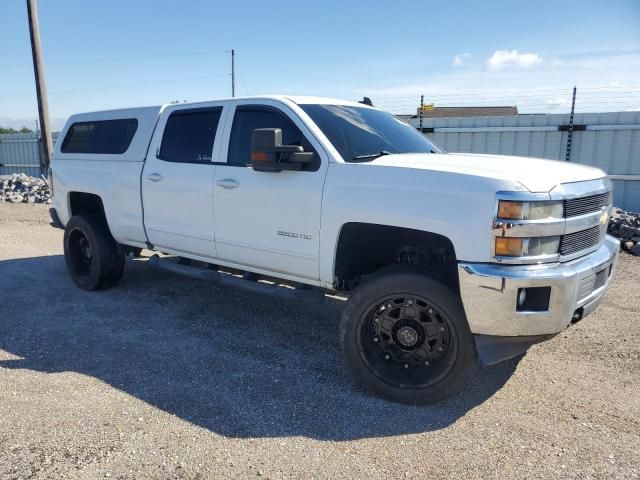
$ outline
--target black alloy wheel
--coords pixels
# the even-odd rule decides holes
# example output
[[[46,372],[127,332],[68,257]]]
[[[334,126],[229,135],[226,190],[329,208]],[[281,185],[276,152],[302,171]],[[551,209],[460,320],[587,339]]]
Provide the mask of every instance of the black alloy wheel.
[[[452,367],[457,347],[456,336],[452,334],[453,325],[445,313],[422,297],[404,294],[388,297],[380,301],[368,312],[366,321],[361,324],[359,339],[360,343],[359,347],[363,360],[378,377],[400,388],[409,387],[426,387],[432,385],[445,377]]]
[[[343,312],[340,325],[340,345],[345,365],[357,385],[374,394],[398,402],[410,404],[428,404],[440,401],[454,394],[463,386],[472,370],[476,357],[475,345],[459,295],[455,290],[417,267],[399,265],[382,269],[355,290]]]

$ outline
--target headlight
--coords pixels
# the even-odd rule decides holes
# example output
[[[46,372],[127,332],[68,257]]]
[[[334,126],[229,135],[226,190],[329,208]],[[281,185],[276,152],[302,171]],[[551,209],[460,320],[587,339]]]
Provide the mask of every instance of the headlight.
[[[498,212],[497,217],[502,219],[523,220],[537,220],[551,218],[563,218],[563,202],[559,201],[536,201],[528,202],[505,200],[500,200],[498,206]]]
[[[551,236],[547,237],[520,238],[510,237],[496,237],[495,242],[495,256],[522,257],[532,257],[536,256],[557,254],[559,249],[560,241],[560,236]]]

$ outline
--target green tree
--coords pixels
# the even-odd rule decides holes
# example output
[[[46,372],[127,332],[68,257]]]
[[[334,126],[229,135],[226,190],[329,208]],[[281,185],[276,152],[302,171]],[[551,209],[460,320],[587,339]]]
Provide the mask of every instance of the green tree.
[[[0,134],[4,134],[23,133],[33,133],[33,130],[23,126],[20,130],[17,130],[13,128],[9,127],[0,127]]]

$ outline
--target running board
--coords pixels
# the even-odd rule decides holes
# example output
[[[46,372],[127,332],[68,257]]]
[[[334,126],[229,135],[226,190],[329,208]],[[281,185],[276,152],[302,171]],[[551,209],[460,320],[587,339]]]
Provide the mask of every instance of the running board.
[[[258,280],[248,280],[234,275],[230,273],[215,271],[210,269],[187,265],[177,263],[174,259],[176,257],[162,258],[157,255],[150,256],[147,262],[153,267],[174,273],[197,279],[216,283],[222,286],[236,287],[256,293],[266,294],[289,300],[299,300],[321,302],[325,301],[324,291],[317,288],[306,288],[302,289],[284,286],[273,283],[266,279],[262,280],[258,274],[257,276]]]

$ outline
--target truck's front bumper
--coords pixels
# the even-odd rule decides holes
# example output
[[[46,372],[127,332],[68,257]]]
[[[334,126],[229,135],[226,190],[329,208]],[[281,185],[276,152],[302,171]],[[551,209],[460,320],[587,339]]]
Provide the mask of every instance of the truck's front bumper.
[[[459,263],[459,280],[461,296],[471,331],[475,335],[516,337],[553,335],[563,330],[574,320],[582,318],[590,313],[597,307],[609,284],[619,256],[619,241],[607,235],[601,247],[590,254],[567,263],[561,263],[521,266],[479,263]],[[528,289],[534,287],[550,287],[548,307],[528,312],[517,305],[519,289]]]

